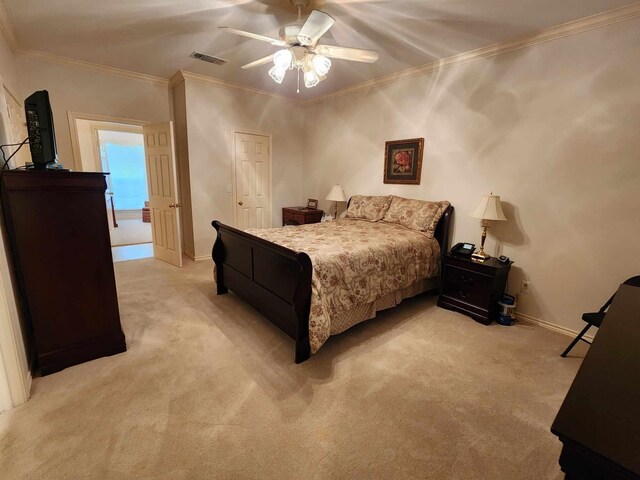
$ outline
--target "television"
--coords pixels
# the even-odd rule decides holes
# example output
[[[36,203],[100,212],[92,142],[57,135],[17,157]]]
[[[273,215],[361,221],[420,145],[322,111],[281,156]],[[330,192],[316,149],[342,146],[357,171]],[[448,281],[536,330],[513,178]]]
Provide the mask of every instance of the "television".
[[[42,90],[34,93],[27,98],[24,103],[26,122],[32,161],[34,163],[29,168],[37,169],[58,168],[57,159],[57,150],[55,136],[53,117],[47,90]]]

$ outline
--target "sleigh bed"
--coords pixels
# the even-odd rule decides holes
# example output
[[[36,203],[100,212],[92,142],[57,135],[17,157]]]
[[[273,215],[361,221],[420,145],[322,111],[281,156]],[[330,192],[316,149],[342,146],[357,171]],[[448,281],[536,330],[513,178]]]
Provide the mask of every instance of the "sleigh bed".
[[[329,222],[291,227],[242,231],[216,221],[211,222],[218,234],[212,251],[218,295],[230,290],[255,308],[295,341],[295,363],[303,362],[316,352],[328,337],[374,316],[377,311],[395,306],[405,298],[438,288],[443,256],[449,247],[450,223],[453,207],[447,202],[426,202],[395,197],[368,197],[356,196],[349,201],[346,218]],[[423,207],[427,203],[430,209],[426,221],[432,225],[421,229],[406,227],[425,224],[417,215],[407,217],[406,213]],[[387,211],[382,215],[379,207],[386,202]],[[393,209],[397,216],[390,215]]]

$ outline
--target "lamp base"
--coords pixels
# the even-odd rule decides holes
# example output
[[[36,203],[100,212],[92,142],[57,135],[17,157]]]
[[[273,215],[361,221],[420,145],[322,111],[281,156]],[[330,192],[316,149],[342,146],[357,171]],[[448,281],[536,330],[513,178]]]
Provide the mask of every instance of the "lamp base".
[[[476,252],[471,255],[472,260],[479,262],[483,262],[491,257],[484,252],[484,246],[487,234],[487,230],[488,226],[486,221],[483,221],[482,228],[481,242],[480,251]]]
[[[479,262],[483,262],[491,257],[487,254],[481,249],[480,251],[472,254],[471,257],[474,260]]]

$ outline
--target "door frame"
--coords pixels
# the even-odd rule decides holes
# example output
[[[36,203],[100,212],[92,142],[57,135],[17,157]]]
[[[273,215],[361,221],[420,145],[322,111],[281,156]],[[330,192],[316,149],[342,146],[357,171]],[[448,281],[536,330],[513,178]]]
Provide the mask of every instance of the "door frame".
[[[31,367],[23,339],[23,335],[17,301],[18,294],[18,286],[13,275],[11,264],[11,249],[5,242],[4,238],[0,234],[0,412],[7,410],[24,403],[29,399],[32,380]],[[18,100],[4,83],[0,74],[0,130],[0,139],[15,143],[22,141],[13,137],[13,133],[10,126],[5,95],[5,91],[16,101]]]
[[[273,160],[272,137],[272,132],[262,132],[254,130],[241,128],[233,128],[231,136],[232,166],[232,226],[237,227],[238,225],[236,211],[237,202],[236,155],[235,133],[263,136],[268,137],[269,159],[268,177],[269,181],[269,198],[268,211],[269,227],[273,227],[273,192],[272,169]]]
[[[80,144],[76,121],[77,119],[82,120],[113,123],[127,125],[143,126],[152,123],[148,121],[124,118],[120,117],[115,117],[97,114],[90,114],[68,111],[67,114],[71,137],[72,155],[74,164],[73,169],[76,171],[83,171],[82,166],[80,150]]]

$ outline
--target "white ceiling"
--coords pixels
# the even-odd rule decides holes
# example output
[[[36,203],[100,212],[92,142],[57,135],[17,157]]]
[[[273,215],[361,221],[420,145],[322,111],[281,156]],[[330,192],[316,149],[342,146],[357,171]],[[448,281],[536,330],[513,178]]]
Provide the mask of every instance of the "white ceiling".
[[[296,12],[289,0],[3,0],[21,49],[32,49],[137,72],[168,78],[181,69],[252,87],[300,98],[313,98],[368,80],[502,41],[533,33],[539,30],[629,4],[631,0],[318,0],[305,10],[306,15],[314,7],[330,13],[336,20],[334,27],[323,36],[320,43],[379,50],[381,59],[373,65],[336,60],[326,80],[312,90],[301,88],[300,96],[295,94],[295,76],[290,72],[281,86],[276,84],[267,76],[268,64],[245,72],[239,66],[274,52],[277,48],[265,43],[224,33],[217,26],[228,26],[277,38],[279,26],[296,21]],[[194,49],[230,60],[225,66],[217,66],[187,58]]]

